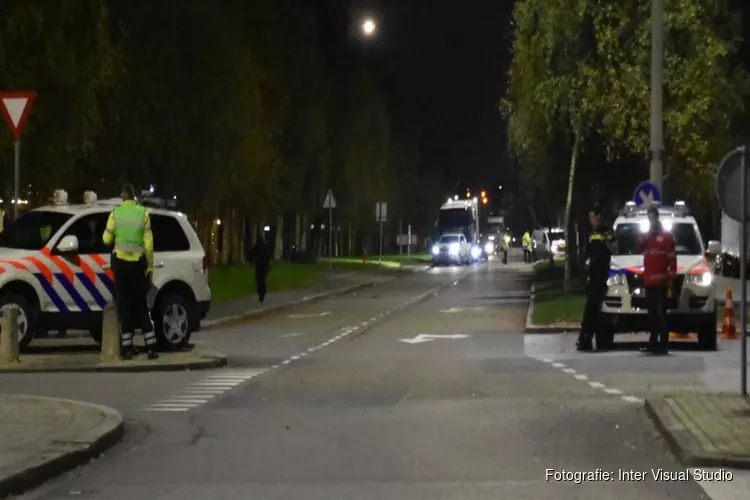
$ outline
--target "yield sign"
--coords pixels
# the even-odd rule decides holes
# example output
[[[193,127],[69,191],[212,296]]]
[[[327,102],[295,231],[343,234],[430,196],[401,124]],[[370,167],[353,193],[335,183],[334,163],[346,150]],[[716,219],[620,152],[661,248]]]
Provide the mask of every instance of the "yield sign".
[[[10,91],[6,92],[0,92],[0,103],[3,115],[8,124],[15,139],[19,140],[29,112],[36,95],[33,91]]]

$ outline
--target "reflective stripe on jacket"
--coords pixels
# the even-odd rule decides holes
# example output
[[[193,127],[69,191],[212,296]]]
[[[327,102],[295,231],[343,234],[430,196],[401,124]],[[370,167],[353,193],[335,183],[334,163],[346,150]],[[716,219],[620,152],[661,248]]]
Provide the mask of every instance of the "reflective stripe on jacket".
[[[669,282],[676,273],[677,267],[676,251],[673,236],[661,228],[652,231],[646,236],[639,237],[637,245],[637,251],[643,250],[644,256],[644,284],[647,286],[656,286]]]

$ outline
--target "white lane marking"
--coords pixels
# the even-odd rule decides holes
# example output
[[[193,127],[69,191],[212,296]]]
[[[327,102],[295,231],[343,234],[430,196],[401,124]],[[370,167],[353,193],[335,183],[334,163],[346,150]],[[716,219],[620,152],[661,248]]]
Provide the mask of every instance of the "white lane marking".
[[[147,411],[170,412],[185,412],[191,409],[187,407],[164,407],[157,405],[153,405],[143,409],[142,411]]]
[[[313,352],[319,348],[317,347],[312,347],[308,349],[308,352]]]
[[[300,318],[304,318],[323,317],[327,316],[331,314],[331,311],[323,311],[325,312],[318,313],[296,314],[291,314],[287,316],[287,317],[291,319]]]
[[[296,356],[293,356],[289,359],[293,360],[297,360],[300,359],[300,356],[298,355],[294,355]]]
[[[288,334],[284,334],[280,335],[280,338],[286,338],[297,337],[303,335],[303,333],[292,333]]]
[[[575,374],[574,376],[576,379],[584,381],[588,379],[588,376],[584,374]]]
[[[553,361],[552,359],[544,358],[546,359],[541,359],[542,362],[550,364],[554,362]]]
[[[589,382],[589,385],[594,388],[601,389],[605,389],[606,387],[606,385],[602,383],[598,382]]]
[[[621,395],[622,393],[623,392],[618,389],[612,388],[607,388],[603,390],[608,394],[613,395]]]
[[[642,403],[645,402],[641,399],[634,396],[626,395],[625,395],[620,398],[626,401],[632,403]]]
[[[565,365],[562,363],[553,363],[552,366],[556,368],[565,368]]]
[[[575,374],[576,372],[576,370],[569,368],[564,368],[562,371],[567,374]]]

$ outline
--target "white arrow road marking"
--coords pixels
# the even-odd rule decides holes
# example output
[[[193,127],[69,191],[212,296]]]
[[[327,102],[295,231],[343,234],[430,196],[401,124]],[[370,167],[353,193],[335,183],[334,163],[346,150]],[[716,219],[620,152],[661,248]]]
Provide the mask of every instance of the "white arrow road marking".
[[[468,337],[468,335],[461,334],[445,335],[434,335],[420,334],[413,338],[409,339],[400,339],[400,341],[405,343],[412,344],[416,344],[428,342],[439,339],[463,339]]]
[[[288,318],[306,318],[319,317],[323,317],[328,315],[331,314],[331,311],[327,311],[319,313],[299,314],[294,314],[288,315]]]
[[[453,308],[445,309],[441,309],[440,312],[443,313],[455,313],[460,312],[477,311],[481,311],[487,309],[484,307],[451,307]]]

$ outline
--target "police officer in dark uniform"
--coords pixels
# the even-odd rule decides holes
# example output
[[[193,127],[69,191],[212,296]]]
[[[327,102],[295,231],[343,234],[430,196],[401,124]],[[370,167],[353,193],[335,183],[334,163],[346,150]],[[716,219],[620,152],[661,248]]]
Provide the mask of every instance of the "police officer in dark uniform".
[[[596,205],[589,212],[589,218],[592,228],[589,244],[589,265],[587,289],[587,298],[577,345],[579,351],[593,351],[592,341],[596,333],[603,335],[603,325],[601,319],[601,310],[603,301],[606,295],[612,254],[616,252],[616,243],[614,234],[610,228],[603,224],[601,206]],[[597,348],[607,347],[598,344]]]
[[[248,260],[255,266],[255,273],[256,289],[259,298],[259,302],[264,303],[267,290],[267,279],[270,269],[272,257],[272,251],[265,239],[265,234],[259,233],[257,241],[249,253]]]

